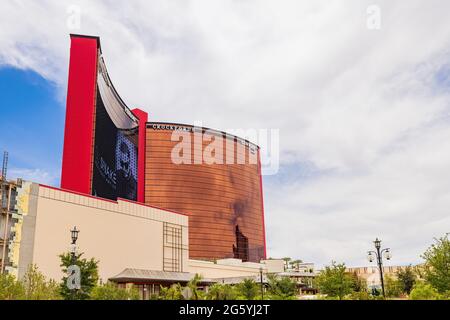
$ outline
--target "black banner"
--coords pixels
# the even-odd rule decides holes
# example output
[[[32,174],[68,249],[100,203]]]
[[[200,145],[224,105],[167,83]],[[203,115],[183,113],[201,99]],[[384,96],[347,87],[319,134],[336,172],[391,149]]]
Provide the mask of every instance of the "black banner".
[[[97,98],[95,128],[94,157],[92,191],[92,195],[113,200],[121,198],[137,201],[137,193],[138,133],[137,129],[123,130],[116,127],[110,117],[99,94],[98,93]]]

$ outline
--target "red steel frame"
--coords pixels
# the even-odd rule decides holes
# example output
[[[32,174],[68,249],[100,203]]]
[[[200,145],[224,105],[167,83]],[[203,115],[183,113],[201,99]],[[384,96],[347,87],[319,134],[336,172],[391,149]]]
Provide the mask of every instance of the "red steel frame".
[[[135,116],[139,119],[138,146],[138,172],[137,191],[138,189],[137,196],[137,202],[145,203],[145,168],[146,146],[146,124],[148,120],[148,114],[140,109],[133,109],[132,111]]]
[[[267,255],[266,236],[265,225],[264,206],[263,186],[262,175],[262,166],[261,162],[260,151],[258,147],[258,163],[259,169],[258,167],[259,172],[260,182],[260,192],[261,198],[262,218],[263,237],[264,245],[264,258],[267,259]]]
[[[65,129],[63,156],[62,165],[61,188],[87,194],[91,194],[92,170],[94,134],[95,106],[97,75],[97,65],[99,42],[98,37],[88,37],[71,35],[71,42],[69,72]]]
[[[71,35],[71,42],[68,87],[66,113],[64,142],[61,179],[61,188],[79,193],[91,195],[92,191],[93,157],[95,129],[95,118],[97,86],[97,74],[98,56],[100,48],[100,41],[98,37]],[[148,117],[147,113],[139,109],[134,109],[133,113],[139,120],[138,165],[138,189],[137,202],[145,203],[145,154],[146,124]]]

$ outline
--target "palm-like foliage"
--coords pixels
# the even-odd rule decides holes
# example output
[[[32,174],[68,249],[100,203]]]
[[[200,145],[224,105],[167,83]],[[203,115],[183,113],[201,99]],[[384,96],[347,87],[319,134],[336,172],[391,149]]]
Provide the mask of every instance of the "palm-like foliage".
[[[257,297],[260,292],[259,286],[258,285],[254,280],[250,279],[246,279],[240,283],[236,285],[236,289],[239,296],[244,299],[247,300],[253,300]]]
[[[178,283],[168,287],[161,287],[160,290],[159,298],[162,300],[184,300],[184,298],[182,294],[182,286]]]
[[[195,275],[187,284],[187,288],[189,288],[192,294],[191,299],[192,300],[199,300],[202,294],[199,289],[198,286],[200,282],[202,279],[201,275],[197,274],[195,274]]]
[[[209,300],[233,300],[237,299],[237,294],[235,288],[234,288],[230,285],[226,284],[222,284],[216,283],[211,286],[208,291],[206,295],[206,299]]]

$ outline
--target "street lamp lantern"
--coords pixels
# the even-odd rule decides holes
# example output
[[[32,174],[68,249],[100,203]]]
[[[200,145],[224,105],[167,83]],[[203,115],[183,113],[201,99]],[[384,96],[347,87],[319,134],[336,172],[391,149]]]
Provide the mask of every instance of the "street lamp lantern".
[[[78,238],[78,234],[80,231],[76,229],[76,226],[71,230],[72,244],[76,244],[76,242]]]
[[[392,255],[389,248],[384,252],[384,257],[386,260],[390,260],[392,257]]]
[[[390,260],[392,257],[392,255],[390,251],[390,248],[381,249],[381,240],[377,238],[374,242],[375,247],[376,251],[369,251],[368,254],[368,258],[369,262],[374,262],[372,261],[376,259],[379,270],[383,296],[385,297],[385,292],[383,274],[383,256],[386,260]]]
[[[377,237],[375,241],[374,240],[375,247],[376,249],[380,249],[381,247],[381,239],[380,241]]]

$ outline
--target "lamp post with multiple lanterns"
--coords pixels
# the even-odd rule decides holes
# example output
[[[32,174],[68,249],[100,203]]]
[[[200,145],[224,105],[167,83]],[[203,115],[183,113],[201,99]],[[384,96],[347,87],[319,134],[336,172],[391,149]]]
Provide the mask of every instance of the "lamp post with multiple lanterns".
[[[373,262],[374,259],[376,259],[379,270],[383,297],[385,297],[385,291],[383,275],[383,256],[386,260],[390,260],[392,257],[390,250],[390,248],[387,248],[381,249],[381,241],[377,237],[374,243],[376,251],[368,251],[368,255],[367,257],[369,261],[369,262]]]

